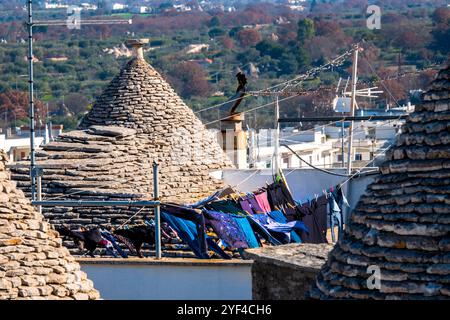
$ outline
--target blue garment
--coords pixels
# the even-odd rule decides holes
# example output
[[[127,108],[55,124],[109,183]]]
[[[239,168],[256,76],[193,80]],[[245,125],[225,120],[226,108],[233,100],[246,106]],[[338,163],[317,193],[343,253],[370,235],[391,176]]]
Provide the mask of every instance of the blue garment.
[[[330,227],[332,231],[332,241],[334,242],[336,241],[334,232],[334,228],[337,224],[338,228],[338,239],[342,238],[343,232],[344,219],[343,212],[343,206],[345,205],[349,207],[349,204],[344,194],[341,186],[336,186],[333,191],[329,193],[329,208],[330,210],[329,215],[329,219]]]
[[[251,215],[248,215],[247,218],[255,233],[256,233],[261,237],[265,239],[273,245],[282,245],[283,243],[279,240],[274,237],[260,222]]]
[[[287,219],[281,211],[275,210],[277,211],[272,211],[267,214],[274,220],[281,223],[284,223],[288,222]],[[298,243],[302,243],[301,237],[293,230],[290,232],[290,236],[291,242]]]
[[[199,236],[198,237],[197,227],[194,222],[174,216],[168,213],[161,211],[162,218],[169,224],[169,226],[175,230],[182,241],[186,243],[192,250],[197,257],[202,258],[210,258],[206,250],[202,250],[201,246],[198,244]],[[231,259],[231,257],[224,252],[211,238],[205,235],[207,245],[211,250],[215,252],[224,259]]]
[[[230,256],[222,250],[218,244],[214,242],[214,241],[211,237],[207,236],[206,237],[207,242],[209,249],[210,249],[216,253],[224,259],[232,259],[232,257]]]
[[[336,225],[338,228],[338,238],[340,238],[341,231],[342,227],[342,213],[332,193],[330,193],[328,198],[329,208],[329,213],[328,215],[329,219],[329,223],[331,230],[331,235],[333,244],[334,243],[336,242],[334,229]]]
[[[187,244],[198,258],[205,259],[210,258],[206,251],[201,248],[198,242],[198,235],[193,233],[191,227],[196,228],[195,224],[192,222],[172,215],[161,210],[161,218],[169,224],[177,233],[181,240]]]
[[[250,224],[248,221],[245,217],[236,217],[234,218],[233,218],[239,226],[243,231],[248,244],[249,248],[253,248],[260,247],[260,244],[255,235],[253,229],[252,229]]]
[[[343,192],[342,187],[339,185],[334,188],[334,190],[329,193],[329,208],[330,210],[329,215],[329,219],[330,227],[332,231],[331,233],[333,242],[336,242],[334,231],[334,227],[338,225],[338,240],[343,236],[343,228],[344,222],[343,207],[345,204],[348,208],[350,206]]]
[[[303,231],[309,233],[308,229],[302,221],[295,220],[293,221],[282,223],[276,221],[269,216],[265,214],[256,214],[252,216],[258,220],[261,224],[271,232],[280,233],[284,235],[283,238],[285,243],[289,243],[291,240],[290,236],[292,231],[295,230]]]
[[[105,230],[103,230],[102,232],[101,230],[101,235],[106,239],[110,241],[113,246],[117,251],[123,258],[128,258],[128,256],[120,247],[115,240],[113,235],[109,232]],[[113,254],[114,256],[116,255],[114,254]]]
[[[195,241],[197,253],[201,256],[204,256],[205,258],[209,258],[207,251],[207,245],[205,227],[205,220],[203,215],[192,209],[174,204],[161,204],[161,211],[174,217],[182,219],[183,220],[175,220],[175,224],[178,221],[182,229],[190,228],[183,221],[191,221],[196,228],[195,231],[190,233],[195,234]],[[186,239],[190,239],[192,235],[188,234]]]
[[[230,247],[238,249],[241,248],[247,248],[258,247],[259,245],[254,233],[245,216],[219,212],[211,210],[203,209],[203,212],[207,222],[213,229],[219,238]]]

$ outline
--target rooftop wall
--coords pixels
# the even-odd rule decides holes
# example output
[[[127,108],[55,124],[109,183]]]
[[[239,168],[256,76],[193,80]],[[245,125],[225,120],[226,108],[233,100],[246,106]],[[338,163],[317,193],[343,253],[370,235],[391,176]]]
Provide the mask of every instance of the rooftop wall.
[[[110,300],[130,299],[135,300],[191,300],[195,299],[210,300],[220,300],[224,299],[239,300],[248,300],[252,298],[251,266],[252,261],[232,260],[216,260],[178,259],[174,258],[161,260],[129,258],[130,259],[79,259],[82,268],[95,283],[103,299]]]

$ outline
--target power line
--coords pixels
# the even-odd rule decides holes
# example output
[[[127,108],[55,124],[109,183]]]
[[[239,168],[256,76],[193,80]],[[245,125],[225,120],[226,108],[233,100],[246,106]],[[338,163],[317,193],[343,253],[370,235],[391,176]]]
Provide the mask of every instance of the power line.
[[[242,113],[246,113],[266,107],[276,103],[275,101],[268,103],[251,109],[243,111]],[[228,115],[228,116],[212,121],[205,124],[204,125],[206,126],[223,120],[231,118],[234,115]],[[290,96],[280,100],[278,101],[280,102],[297,97],[295,96]]]
[[[337,65],[340,63],[342,64],[342,60],[349,55],[356,49],[352,48],[341,55],[333,59],[329,62],[321,66],[309,69],[308,71],[294,78],[269,87],[267,88],[251,92],[243,97],[234,99],[199,110],[195,112],[196,114],[201,112],[215,108],[222,105],[236,101],[240,99],[246,98],[250,96],[259,95],[263,95],[269,93],[273,89],[280,87],[284,85],[285,87],[278,93],[283,94],[282,92],[289,87],[293,86],[297,86],[305,80],[323,70],[325,70],[332,66]]]
[[[289,147],[286,146],[288,145],[281,145],[286,147],[298,157],[301,161],[314,168],[315,169],[322,171],[326,171],[319,168],[315,168],[317,167],[315,166],[303,159],[297,154]],[[375,125],[375,127],[379,127],[378,126],[382,127],[387,125],[394,121],[398,121],[402,118],[401,117],[397,117],[399,118],[395,119]],[[381,155],[379,155],[373,159],[367,164],[362,168],[364,168],[366,167],[371,163],[378,157]],[[359,128],[364,126],[364,122],[361,122],[355,129]],[[384,151],[385,153],[389,148],[389,147]],[[300,133],[297,133],[293,135],[297,135]],[[348,175],[342,175],[345,176],[350,176]],[[304,131],[302,132],[306,132],[308,131]],[[335,173],[331,173],[329,174],[333,174]],[[336,174],[334,175],[338,175],[340,174]],[[311,130],[315,130],[315,127],[314,129]]]
[[[384,85],[384,81],[381,80],[380,83],[388,93],[397,105],[399,107],[401,107],[397,100],[392,94],[385,84]],[[371,63],[370,63],[368,58],[363,54],[366,61],[366,62],[373,73],[373,74],[379,78],[380,78],[373,67]]]

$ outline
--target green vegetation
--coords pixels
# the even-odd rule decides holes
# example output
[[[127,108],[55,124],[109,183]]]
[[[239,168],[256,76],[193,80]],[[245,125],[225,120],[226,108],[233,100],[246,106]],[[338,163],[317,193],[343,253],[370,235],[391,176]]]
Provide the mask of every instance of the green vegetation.
[[[69,30],[63,27],[48,27],[35,29],[35,77],[36,97],[47,106],[53,122],[63,122],[68,129],[75,127],[78,121],[128,58],[124,56],[115,57],[110,51],[120,51],[123,41],[132,37],[147,37],[151,39],[145,58],[173,85],[176,90],[195,111],[224,101],[236,91],[236,73],[239,67],[248,75],[248,90],[262,89],[292,78],[313,67],[321,65],[350,48],[352,44],[364,40],[358,77],[363,81],[392,76],[399,71],[413,71],[445,62],[450,52],[450,9],[421,6],[420,1],[390,1],[383,9],[382,30],[368,30],[365,24],[365,7],[358,1],[344,1],[334,4],[322,1],[313,1],[310,14],[287,10],[285,6],[261,3],[240,8],[237,12],[221,13],[213,12],[167,13],[136,15],[121,13],[113,16],[133,20],[132,26],[86,26],[79,30]],[[4,38],[8,43],[0,43],[0,94],[13,90],[27,91],[27,78],[26,43],[21,42],[27,37],[23,25],[10,17],[0,16],[0,40]],[[282,108],[287,115],[329,113],[329,96],[320,94],[293,99]],[[396,100],[406,99],[408,90],[422,88],[434,74],[428,71],[417,77],[385,83],[393,87],[391,92]],[[340,77],[347,79],[351,65],[348,61],[342,65],[320,74],[314,81],[306,81],[301,89],[310,89],[316,86],[334,86]],[[272,125],[270,107],[258,113],[258,119],[248,123],[268,126]],[[272,97],[245,99],[240,109],[270,102]],[[0,104],[0,126],[12,125],[13,121],[5,107]],[[206,121],[217,120],[217,110],[212,110],[198,115]],[[384,95],[375,104],[395,103],[391,95]],[[189,45],[204,44],[208,46],[188,54]],[[378,71],[375,76],[369,66],[369,62]],[[21,12],[16,18],[24,19]],[[53,12],[50,18],[58,15]]]

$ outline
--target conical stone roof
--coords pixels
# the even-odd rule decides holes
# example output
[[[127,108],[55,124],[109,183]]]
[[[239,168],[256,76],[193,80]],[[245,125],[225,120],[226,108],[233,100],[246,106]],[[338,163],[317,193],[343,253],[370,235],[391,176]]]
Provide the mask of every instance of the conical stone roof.
[[[437,78],[423,95],[422,102],[407,120],[395,145],[387,154],[386,161],[381,167],[382,172],[378,179],[367,188],[366,192],[360,199],[347,225],[343,239],[339,241],[331,252],[326,263],[317,277],[315,285],[311,292],[311,297],[325,299],[450,299],[450,125],[450,67],[439,73]],[[378,289],[376,279],[378,274],[380,280]]]
[[[233,166],[214,137],[161,76],[143,58],[135,57],[128,62],[111,82],[86,116],[82,120],[78,129],[61,135],[54,141],[44,146],[36,155],[36,165],[43,168],[42,189],[44,199],[101,200],[134,200],[152,197],[153,189],[152,164],[155,160],[159,165],[159,193],[161,200],[182,203],[194,202],[223,187],[222,182],[212,177],[211,172]],[[74,228],[81,226],[112,225],[120,225],[142,208],[88,208],[46,207],[43,212],[46,218],[56,225],[69,224]],[[26,194],[30,193],[29,162],[25,161],[11,168],[13,179]],[[150,213],[150,208],[145,208],[136,218],[138,223],[143,216]]]
[[[43,216],[36,211],[25,197],[22,191],[18,190],[10,180],[5,167],[6,159],[6,154],[0,150],[0,300],[7,299],[99,299],[99,292],[93,288],[93,284],[80,269],[79,265],[64,246],[56,231],[52,230],[49,224],[43,220]]]
[[[80,123],[79,129],[86,129],[93,125],[126,127],[136,130],[136,139],[142,147],[138,155],[144,165],[155,161],[159,163],[161,172],[160,189],[164,198],[171,201],[190,201],[202,198],[222,185],[210,176],[211,171],[232,167],[232,163],[226,156],[215,138],[176,93],[163,77],[142,58],[136,57],[127,63],[120,72],[111,82],[89,112]],[[144,179],[146,186],[151,184],[150,179]],[[150,171],[146,171],[144,178],[150,177]]]
[[[121,71],[111,82],[89,112],[80,123],[79,129],[87,129],[92,125],[125,127],[136,130],[136,139],[142,145],[138,155],[142,163],[149,164],[154,160],[158,162],[161,168],[160,189],[164,198],[171,201],[179,201],[183,199],[190,201],[202,198],[218,188],[222,184],[209,176],[212,171],[233,166],[231,162],[226,156],[215,138],[176,93],[157,71],[148,64],[143,58],[135,57],[127,63]],[[149,170],[141,177],[146,186],[151,185]]]

